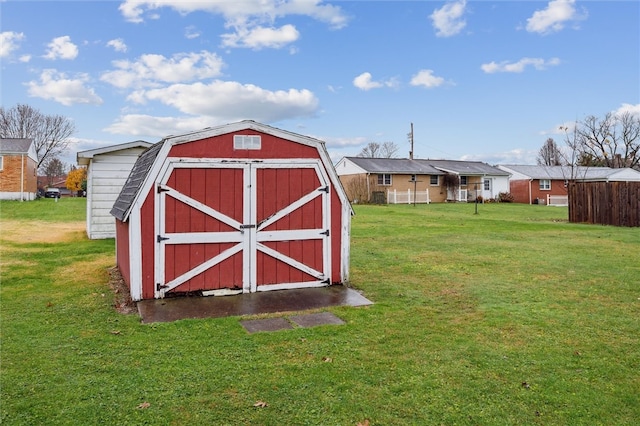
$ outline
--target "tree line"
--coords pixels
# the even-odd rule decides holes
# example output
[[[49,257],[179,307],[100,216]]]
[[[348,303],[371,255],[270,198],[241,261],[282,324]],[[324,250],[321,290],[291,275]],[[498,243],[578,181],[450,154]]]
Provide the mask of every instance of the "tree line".
[[[68,173],[72,178],[67,178],[67,188],[74,191],[86,189],[86,170],[82,168],[76,169],[74,165],[68,166],[58,158],[68,150],[72,136],[76,131],[75,124],[67,117],[60,115],[47,115],[26,104],[19,104],[10,108],[0,107],[0,138],[32,139],[37,157],[37,168],[40,175],[45,175],[49,181],[50,186],[54,177],[60,177]]]
[[[591,115],[580,121],[577,121],[572,129],[564,125],[560,129],[564,134],[564,147],[559,146],[552,138],[547,139],[538,152],[537,161],[538,165],[555,166],[576,166],[622,168],[632,168],[640,171],[640,116],[627,112],[622,113],[608,113],[602,118]]]

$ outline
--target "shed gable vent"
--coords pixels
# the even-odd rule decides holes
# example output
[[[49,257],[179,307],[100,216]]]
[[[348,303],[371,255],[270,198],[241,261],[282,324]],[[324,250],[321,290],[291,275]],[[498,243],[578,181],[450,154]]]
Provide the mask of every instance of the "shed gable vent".
[[[261,136],[257,135],[234,135],[234,150],[257,150],[261,149]]]

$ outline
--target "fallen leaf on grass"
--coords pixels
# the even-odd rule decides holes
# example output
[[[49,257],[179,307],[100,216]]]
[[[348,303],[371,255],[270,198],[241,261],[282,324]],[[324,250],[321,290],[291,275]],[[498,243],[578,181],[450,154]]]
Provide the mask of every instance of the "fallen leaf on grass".
[[[49,302],[47,302],[46,307],[53,307],[54,305],[53,303]]]
[[[144,409],[149,408],[151,404],[147,402],[144,402],[140,404],[136,407],[139,409]]]
[[[114,335],[119,335],[122,333],[118,330],[112,330],[110,333]]]
[[[530,387],[530,385],[526,382],[522,382],[521,386],[526,389],[529,389]]]
[[[357,426],[369,426],[370,424],[369,420],[367,419],[366,418],[363,422],[359,422],[358,421]]]
[[[260,400],[253,404],[254,408],[255,407],[263,408],[268,406],[269,405],[265,402]]]
[[[332,362],[332,358],[328,357],[323,357],[322,360],[323,362],[327,362],[328,363]]]

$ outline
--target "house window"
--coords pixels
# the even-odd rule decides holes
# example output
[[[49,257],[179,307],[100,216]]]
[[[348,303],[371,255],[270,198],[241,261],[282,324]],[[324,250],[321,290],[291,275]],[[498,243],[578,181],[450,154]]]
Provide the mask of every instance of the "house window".
[[[551,188],[551,180],[547,179],[541,179],[539,182],[539,186],[540,190],[550,190]]]
[[[384,185],[388,186],[391,185],[391,174],[378,174],[377,177],[378,181],[378,185]]]
[[[460,185],[465,186],[468,184],[467,181],[467,176],[460,176]]]
[[[261,149],[261,136],[257,135],[234,135],[234,150],[257,150]]]
[[[437,175],[431,175],[430,178],[430,185],[433,186],[439,186],[439,176]]]

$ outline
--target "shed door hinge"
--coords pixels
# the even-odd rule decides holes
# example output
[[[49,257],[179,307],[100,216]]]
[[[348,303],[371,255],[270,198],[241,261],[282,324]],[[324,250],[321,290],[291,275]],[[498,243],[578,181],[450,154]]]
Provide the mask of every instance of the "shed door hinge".
[[[164,285],[160,283],[156,283],[156,291],[161,291],[159,290],[164,289],[168,287],[168,285]]]
[[[322,281],[323,285],[324,284],[330,285],[331,283],[331,282],[330,278],[325,279],[327,280]]]
[[[169,239],[169,237],[163,237],[160,235],[158,235],[157,238],[157,242],[159,243],[161,242]]]
[[[170,189],[162,185],[158,185],[157,188],[157,193],[168,192],[170,191]]]
[[[330,231],[328,228],[326,231],[322,232],[319,233],[322,235],[328,236],[330,235]]]
[[[326,187],[319,188],[318,191],[323,192],[329,193],[329,186],[324,186]]]

